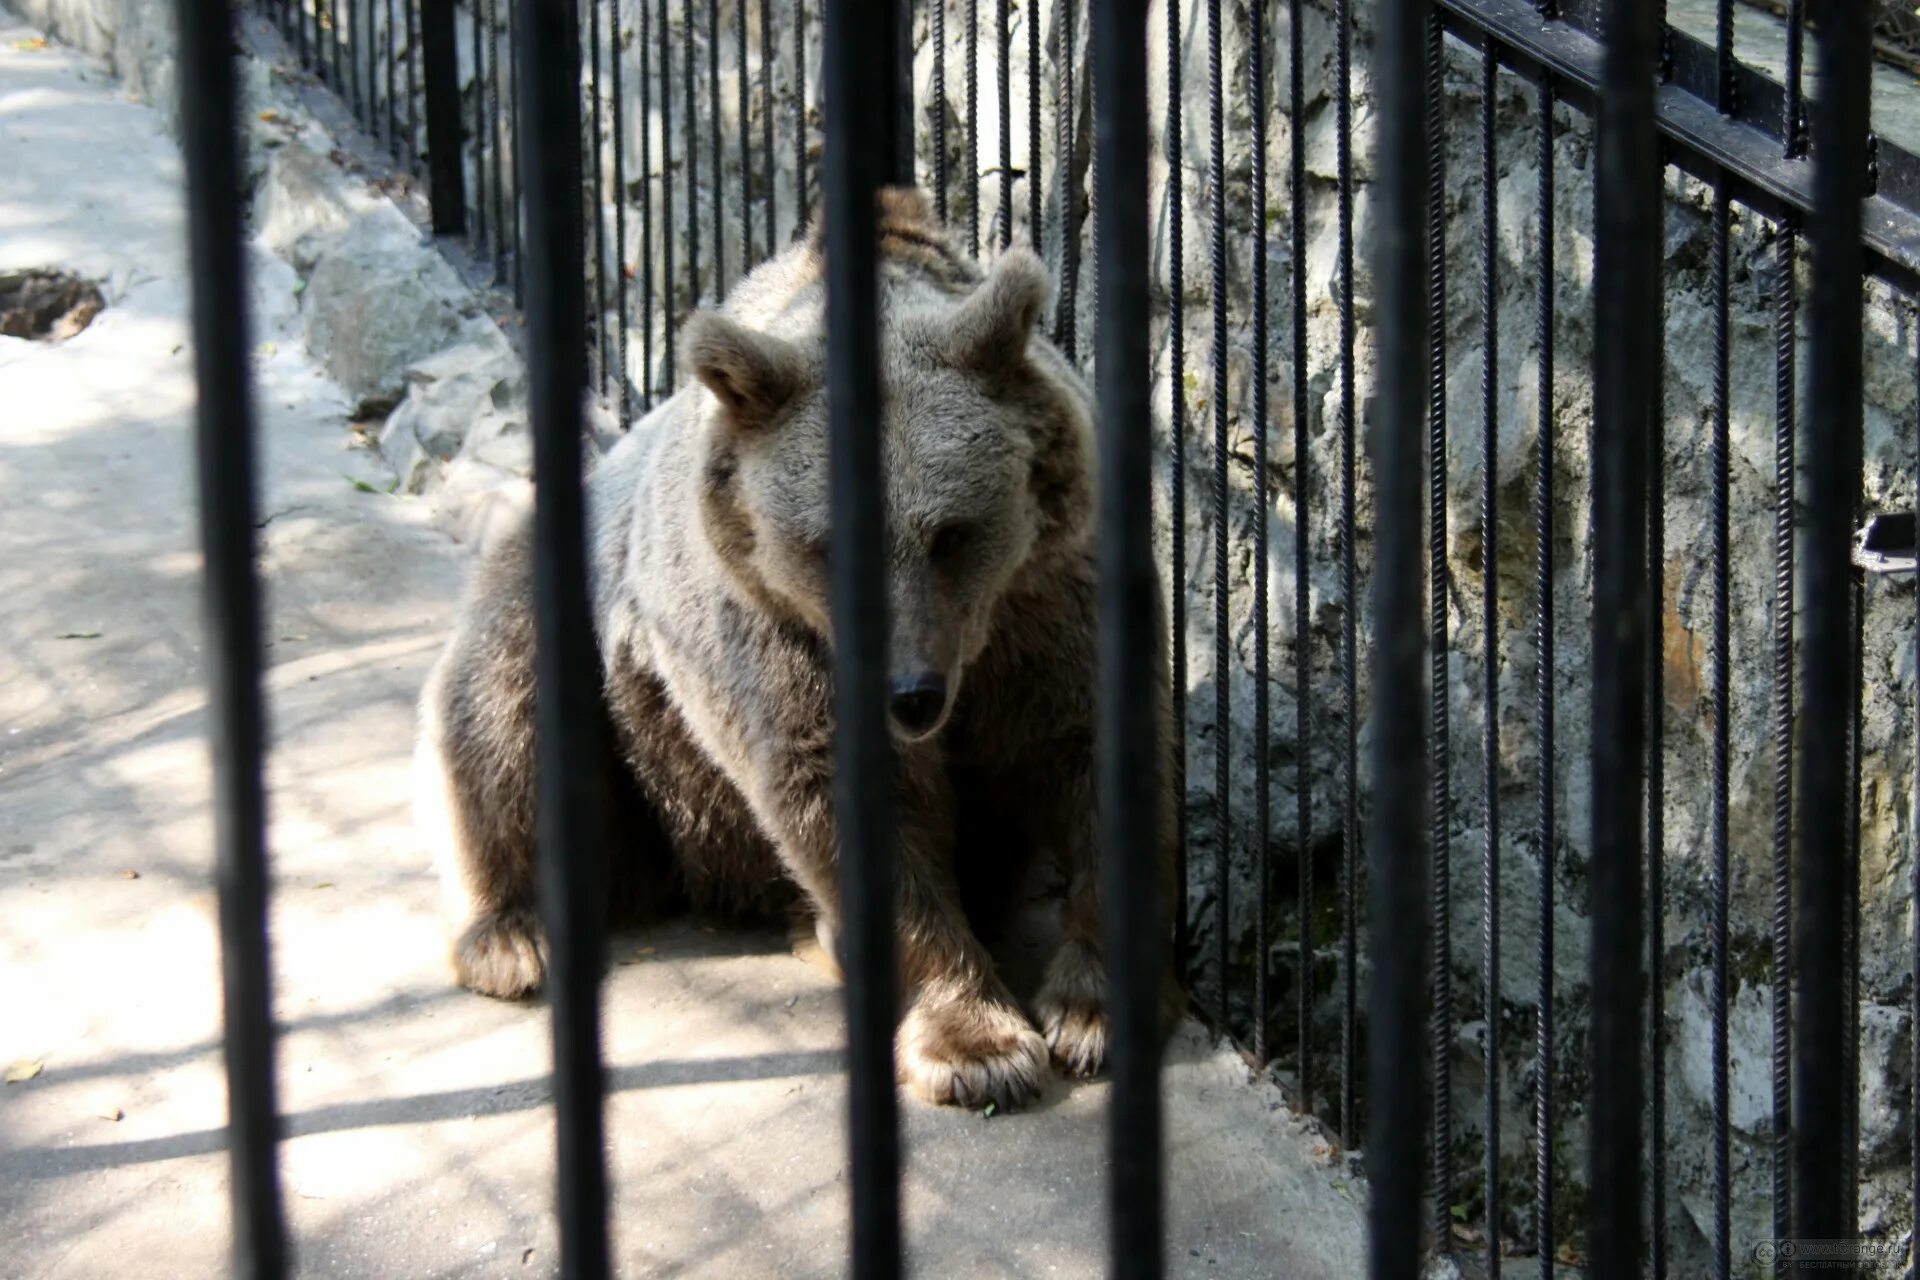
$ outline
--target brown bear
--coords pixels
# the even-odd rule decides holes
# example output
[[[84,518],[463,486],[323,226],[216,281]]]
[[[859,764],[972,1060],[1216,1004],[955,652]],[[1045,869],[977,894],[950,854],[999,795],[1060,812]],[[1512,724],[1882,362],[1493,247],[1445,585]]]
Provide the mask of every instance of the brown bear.
[[[921,1097],[946,1104],[1016,1106],[1042,1088],[1052,1061],[1082,1077],[1103,1067],[1107,1030],[1094,782],[1095,575],[1091,548],[1093,403],[1082,376],[1035,328],[1047,300],[1044,267],[1025,249],[1002,253],[987,275],[953,249],[915,190],[882,192],[879,231],[889,622],[889,718],[899,756],[898,939],[906,1003],[896,1042],[900,1080]],[[592,593],[606,707],[614,729],[609,774],[641,818],[619,817],[612,863],[676,886],[705,907],[809,913],[829,957],[838,924],[833,778],[823,251],[818,221],[810,235],[739,282],[723,309],[690,317],[681,343],[689,382],[612,448],[587,480]],[[421,701],[420,817],[437,847],[451,918],[453,967],[461,984],[492,997],[526,997],[542,985],[544,945],[535,902],[530,531],[524,523],[488,551]],[[1065,883],[1061,936],[1027,1016],[1006,987],[969,917],[993,914],[1037,869]],[[1171,887],[1171,799],[1163,805],[1161,894]],[[1166,671],[1142,672],[1166,709]]]

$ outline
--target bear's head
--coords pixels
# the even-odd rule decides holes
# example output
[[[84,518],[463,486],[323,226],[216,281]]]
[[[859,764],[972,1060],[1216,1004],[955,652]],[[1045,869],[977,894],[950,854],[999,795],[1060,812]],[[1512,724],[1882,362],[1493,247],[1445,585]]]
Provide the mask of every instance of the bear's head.
[[[1087,401],[1061,355],[1033,337],[1048,292],[1044,267],[1029,251],[1002,254],[983,282],[962,298],[887,304],[881,319],[882,455],[887,531],[890,720],[897,736],[914,741],[935,735],[948,719],[967,666],[988,643],[998,602],[1024,572],[1051,559],[1085,549],[1092,513],[1091,425]],[[832,641],[829,602],[829,473],[824,338],[797,341],[760,332],[711,312],[690,318],[684,336],[687,368],[710,391],[700,483],[705,534],[737,586],[753,603]]]

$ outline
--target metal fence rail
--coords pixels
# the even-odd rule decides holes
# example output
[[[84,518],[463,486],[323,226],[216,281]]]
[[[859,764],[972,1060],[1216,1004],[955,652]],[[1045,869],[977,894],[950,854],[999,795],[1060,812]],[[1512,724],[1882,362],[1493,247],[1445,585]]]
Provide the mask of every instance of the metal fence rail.
[[[992,156],[982,156],[979,2],[933,0],[931,78],[912,82],[915,9],[901,0],[261,0],[296,58],[422,179],[435,231],[463,238],[500,287],[525,298],[537,479],[540,843],[552,960],[562,1271],[597,1277],[613,1270],[601,1126],[596,809],[581,765],[603,731],[585,593],[580,478],[583,392],[595,392],[626,424],[673,392],[677,324],[772,254],[825,193],[835,679],[855,1275],[901,1272],[900,1150],[891,1059],[896,1003],[873,193],[883,182],[917,181],[988,252],[1025,239],[1057,265],[1054,337],[1075,356],[1080,246],[1090,217],[1099,404],[1099,749],[1111,1045],[1110,1269],[1132,1277],[1164,1271],[1157,969],[1168,933],[1220,1029],[1239,1031],[1352,1146],[1365,1147],[1373,1275],[1414,1276],[1427,1252],[1454,1247],[1453,1057],[1461,1002],[1476,998],[1497,1027],[1503,918],[1499,660],[1503,612],[1529,618],[1542,672],[1529,710],[1540,751],[1534,812],[1539,982],[1529,1135],[1534,1210],[1528,1241],[1543,1278],[1566,1242],[1555,1205],[1566,1176],[1585,1179],[1584,1239],[1591,1275],[1666,1275],[1664,174],[1670,165],[1711,188],[1708,879],[1712,1139],[1708,1247],[1721,1276],[1746,1266],[1731,1235],[1729,800],[1733,657],[1729,289],[1736,212],[1772,224],[1774,389],[1768,637],[1771,1229],[1781,1239],[1844,1240],[1856,1233],[1863,597],[1849,531],[1861,513],[1864,281],[1920,292],[1920,158],[1884,140],[1869,142],[1870,13],[1828,4],[1814,34],[1825,89],[1810,103],[1802,79],[1804,14],[1787,4],[1785,80],[1734,59],[1732,0],[1710,45],[1667,26],[1655,0],[1361,0],[1370,15],[1377,132],[1370,239],[1356,235],[1354,0],[1259,0],[1248,13],[1253,55],[1237,89],[1225,75],[1221,27],[1233,10],[1167,4],[1165,117],[1150,118],[1148,0],[1028,0],[1024,23],[1026,158],[1014,135],[1016,38],[1013,5],[998,0]],[[274,1147],[257,587],[252,568],[250,397],[228,0],[181,0],[237,1270],[272,1277],[287,1270]],[[1556,1168],[1555,1144],[1567,1122],[1555,934],[1555,158],[1561,108],[1592,118],[1596,196],[1591,440],[1589,1159],[1582,1171]],[[1185,217],[1178,180],[1149,208],[1155,137],[1177,173],[1189,41],[1205,38],[1211,340],[1212,861],[1186,866],[1190,814],[1158,815],[1155,772],[1174,769],[1184,797],[1191,727]],[[1255,563],[1268,564],[1271,359],[1291,381],[1295,620],[1309,617],[1307,524],[1332,532],[1336,705],[1318,705],[1306,642],[1271,668],[1274,625],[1264,572],[1256,575],[1247,642],[1256,694],[1251,742],[1235,738],[1230,525],[1234,518],[1230,263],[1251,258]],[[1503,406],[1494,381],[1501,221],[1532,217],[1539,435],[1530,505],[1539,558],[1530,599],[1502,602],[1496,557]],[[1330,369],[1334,475],[1309,456],[1306,13],[1329,9],[1333,22],[1337,319]],[[1478,741],[1452,729],[1448,444],[1472,431],[1484,456]],[[1156,326],[1167,323],[1174,741],[1158,743],[1152,671],[1163,658],[1151,524]],[[1459,267],[1446,254],[1447,66],[1476,71],[1482,238]],[[1267,143],[1275,104],[1292,124],[1289,332],[1268,349]],[[1450,269],[1475,272],[1485,366],[1478,422],[1450,423],[1446,408]],[[1498,97],[1523,81],[1535,107],[1538,186],[1532,211],[1501,208]],[[1339,812],[1338,962],[1330,979],[1314,972],[1313,812]],[[1487,1034],[1481,1123],[1484,1267],[1504,1260],[1497,1032]],[[1292,680],[1295,811],[1269,811],[1270,679]],[[1483,989],[1455,993],[1459,857],[1478,858]],[[1365,415],[1357,369],[1356,255],[1370,255],[1379,351]],[[1452,848],[1455,762],[1484,769],[1478,850]],[[1162,816],[1178,821],[1182,856],[1170,921],[1160,919],[1152,852]],[[1254,873],[1254,960],[1229,948],[1234,856]],[[961,144],[950,152],[948,31],[966,30]],[[1331,788],[1317,792],[1306,744],[1324,719],[1339,740]],[[1244,182],[1230,171],[1228,124],[1244,105],[1255,160]],[[816,166],[807,84],[809,41],[818,38],[823,141]],[[1272,967],[1290,908],[1298,969],[1291,992]],[[1270,838],[1296,843],[1298,884],[1273,874]],[[1241,803],[1253,812],[1254,847],[1235,849],[1227,821]],[[1285,14],[1286,85],[1271,83],[1274,22]],[[1796,337],[1809,340],[1804,415],[1797,410]],[[1802,309],[1794,285],[1805,232],[1813,285]],[[914,154],[917,109],[930,112],[934,155]],[[1233,764],[1251,753],[1255,794],[1236,796]],[[1314,1020],[1323,995],[1337,1008],[1337,1048]],[[1164,219],[1165,280],[1153,280],[1154,224]]]

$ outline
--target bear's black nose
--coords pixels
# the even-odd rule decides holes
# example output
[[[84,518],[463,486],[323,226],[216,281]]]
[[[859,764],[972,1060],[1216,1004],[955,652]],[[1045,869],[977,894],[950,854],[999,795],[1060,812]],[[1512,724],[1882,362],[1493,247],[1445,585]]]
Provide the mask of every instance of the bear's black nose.
[[[939,720],[946,704],[946,680],[942,674],[929,672],[894,678],[890,684],[889,714],[901,730],[917,735],[929,732]]]

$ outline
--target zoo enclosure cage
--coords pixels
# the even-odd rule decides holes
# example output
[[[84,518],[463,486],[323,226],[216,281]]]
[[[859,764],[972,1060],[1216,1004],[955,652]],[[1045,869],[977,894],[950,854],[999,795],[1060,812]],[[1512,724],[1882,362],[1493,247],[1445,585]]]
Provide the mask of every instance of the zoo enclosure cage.
[[[555,730],[590,718],[593,670],[580,559],[580,388],[590,385],[625,425],[672,392],[674,325],[776,249],[825,189],[828,221],[856,1272],[883,1275],[899,1265],[884,795],[859,781],[879,762],[871,216],[861,198],[881,181],[919,180],[967,244],[985,253],[1029,238],[1056,269],[1055,340],[1092,360],[1102,401],[1103,758],[1114,986],[1113,1229],[1115,1274],[1157,1274],[1161,1264],[1145,832],[1150,343],[1165,310],[1169,425],[1159,461],[1170,543],[1178,768],[1213,772],[1205,803],[1182,806],[1183,828],[1205,817],[1221,835],[1183,870],[1173,926],[1219,1027],[1242,1033],[1256,1063],[1279,1066],[1374,1171],[1372,1269],[1413,1275],[1422,1240],[1453,1246],[1457,755],[1485,767],[1479,894],[1484,1009],[1499,1006],[1502,913],[1498,640],[1480,658],[1485,714],[1479,743],[1455,741],[1446,315],[1449,58],[1478,69],[1484,234],[1475,266],[1496,274],[1498,88],[1523,82],[1534,96],[1539,150],[1536,338],[1541,422],[1555,401],[1557,107],[1594,118],[1594,396],[1591,465],[1590,967],[1584,986],[1589,1093],[1570,1107],[1555,1020],[1577,978],[1556,978],[1556,718],[1564,704],[1554,678],[1535,681],[1539,783],[1532,814],[1542,984],[1535,1004],[1529,1242],[1543,1276],[1569,1241],[1555,1204],[1557,1131],[1580,1110],[1588,1127],[1587,1212],[1573,1237],[1598,1275],[1666,1274],[1669,1210],[1663,1123],[1667,1071],[1661,165],[1711,189],[1711,1251],[1719,1275],[1735,1258],[1727,1006],[1730,986],[1729,276],[1738,206],[1769,225],[1777,272],[1768,746],[1771,998],[1768,1134],[1774,1240],[1847,1241],[1857,1235],[1860,628],[1866,588],[1849,560],[1848,533],[1860,512],[1862,283],[1920,290],[1920,159],[1886,139],[1869,140],[1870,15],[1853,5],[1810,6],[1831,87],[1811,103],[1803,87],[1806,17],[1783,4],[1786,75],[1778,81],[1733,57],[1733,0],[1710,42],[1670,26],[1647,0],[1332,0],[1337,316],[1333,466],[1310,443],[1307,219],[1294,215],[1275,306],[1268,248],[1269,127],[1292,121],[1285,182],[1296,215],[1313,179],[1302,127],[1306,0],[1251,5],[1245,79],[1229,84],[1220,58],[1223,6],[1138,1],[920,5],[484,0],[263,0],[256,17],[424,183],[436,231],[461,238],[526,309],[538,475],[543,848],[583,848],[587,814],[559,780],[582,745]],[[181,0],[192,198],[238,1257],[243,1270],[285,1267],[275,1174],[263,914],[265,847],[232,80],[223,0]],[[1183,79],[1190,42],[1208,46],[1205,194],[1213,329],[1206,357],[1216,389],[1228,384],[1228,261],[1245,248],[1250,266],[1255,564],[1267,565],[1276,473],[1291,479],[1297,524],[1330,527],[1336,553],[1335,693],[1325,698],[1307,644],[1293,644],[1294,813],[1275,815],[1270,802],[1276,636],[1267,572],[1252,579],[1251,729],[1238,741],[1228,706],[1234,663],[1228,627],[1232,468],[1228,397],[1186,396],[1183,182],[1150,211],[1151,141],[1176,173],[1187,163]],[[594,922],[566,857],[549,855],[559,1200],[569,1274],[606,1272]],[[1362,415],[1357,349],[1354,33],[1372,16],[1378,139],[1371,237],[1376,401]],[[1556,491],[1553,430],[1537,431],[1532,507],[1540,670],[1553,672]],[[1319,803],[1338,812],[1335,972],[1323,988],[1307,958],[1316,872],[1304,852]],[[1498,1135],[1502,1062],[1486,1036],[1481,1207],[1486,1266],[1506,1258]],[[1215,612],[1211,749],[1188,701],[1190,586]],[[1295,827],[1294,946],[1290,983],[1279,981],[1271,843]],[[1243,983],[1228,952],[1236,856],[1254,866],[1254,957]],[[1498,467],[1482,467],[1484,630],[1497,638]],[[1293,436],[1291,471],[1270,464],[1269,374],[1285,371]],[[1320,796],[1305,743],[1322,716],[1338,726],[1331,797]],[[1025,164],[1015,164],[1015,12],[1025,41]],[[1191,584],[1189,514],[1205,514],[1214,579]],[[1309,616],[1311,540],[1295,530],[1293,618]],[[1494,460],[1502,411],[1488,369],[1476,428]],[[1229,174],[1227,116],[1250,134],[1250,169]],[[1165,91],[1150,88],[1148,23],[1162,17]],[[1231,849],[1227,810],[1254,809],[1250,848]],[[1209,513],[1189,513],[1195,462],[1210,463]],[[1499,341],[1490,282],[1479,318],[1485,352]],[[1191,459],[1190,417],[1212,420],[1205,457]],[[818,151],[806,79],[817,74],[825,141]],[[1254,761],[1252,795],[1235,793],[1235,751]],[[916,155],[917,105],[931,114],[931,155]],[[1808,338],[1808,392],[1796,392],[1797,334]],[[948,22],[965,26],[961,66],[948,62]],[[1362,538],[1370,539],[1371,608],[1362,597]],[[1330,1034],[1314,1012],[1324,992],[1339,1015]],[[889,109],[839,113],[833,101],[881,102]],[[991,77],[981,77],[982,30],[994,42]],[[1359,521],[1363,484],[1373,496],[1371,527]]]

